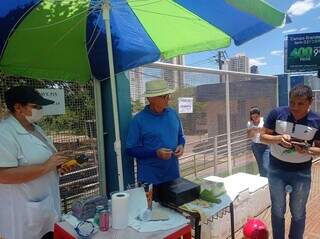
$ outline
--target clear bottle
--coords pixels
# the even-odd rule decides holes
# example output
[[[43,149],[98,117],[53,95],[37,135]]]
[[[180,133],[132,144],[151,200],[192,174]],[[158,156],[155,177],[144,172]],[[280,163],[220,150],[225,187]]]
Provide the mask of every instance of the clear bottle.
[[[96,211],[94,219],[94,223],[99,226],[100,222],[99,221],[100,216],[100,212],[104,210],[105,209],[104,206],[100,205],[98,206],[96,206]]]

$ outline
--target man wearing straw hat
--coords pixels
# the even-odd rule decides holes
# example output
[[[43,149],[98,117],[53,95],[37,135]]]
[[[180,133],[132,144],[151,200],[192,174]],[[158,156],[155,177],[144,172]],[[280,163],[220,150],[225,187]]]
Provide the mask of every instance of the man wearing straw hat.
[[[179,177],[179,167],[178,158],[183,155],[185,140],[181,122],[176,111],[168,106],[170,95],[174,90],[170,89],[166,81],[162,80],[153,80],[146,83],[146,90],[144,95],[147,99],[149,103],[142,111],[135,115],[130,125],[126,145],[128,154],[137,159],[138,179],[139,182],[148,183],[155,185],[173,180]]]

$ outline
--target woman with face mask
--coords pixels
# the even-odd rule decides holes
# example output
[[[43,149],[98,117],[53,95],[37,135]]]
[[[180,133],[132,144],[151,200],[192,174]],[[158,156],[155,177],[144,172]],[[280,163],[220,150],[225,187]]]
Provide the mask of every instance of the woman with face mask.
[[[8,116],[0,122],[0,236],[9,239],[29,239],[52,238],[53,224],[57,222],[60,216],[60,203],[57,168],[68,159],[56,150],[50,139],[47,138],[43,131],[35,122],[39,121],[42,117],[42,106],[53,104],[54,102],[42,97],[34,88],[27,86],[19,86],[9,89],[5,94],[5,101],[9,112]]]
[[[252,151],[256,160],[257,163],[260,176],[267,177],[268,166],[269,162],[269,158],[270,150],[268,145],[261,142],[260,139],[260,130],[262,129],[264,122],[263,117],[261,117],[260,113],[260,109],[257,107],[251,107],[250,111],[249,112],[249,120],[247,124],[247,136],[252,139],[251,145]]]

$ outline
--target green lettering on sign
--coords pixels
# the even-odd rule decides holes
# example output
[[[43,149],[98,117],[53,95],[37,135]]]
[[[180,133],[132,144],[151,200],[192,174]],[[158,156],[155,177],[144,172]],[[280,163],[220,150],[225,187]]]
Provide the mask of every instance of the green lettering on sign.
[[[313,54],[313,50],[312,47],[302,47],[298,48],[295,48],[291,51],[290,56],[290,57],[297,58],[311,58]]]

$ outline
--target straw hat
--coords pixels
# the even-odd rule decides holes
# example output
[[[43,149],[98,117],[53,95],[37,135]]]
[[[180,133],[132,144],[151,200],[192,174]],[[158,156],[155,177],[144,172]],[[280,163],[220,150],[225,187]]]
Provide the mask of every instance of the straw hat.
[[[153,97],[163,95],[170,94],[174,92],[174,90],[170,89],[166,81],[162,79],[158,79],[160,80],[153,80],[146,82],[146,90],[144,96],[147,97]]]

